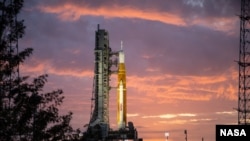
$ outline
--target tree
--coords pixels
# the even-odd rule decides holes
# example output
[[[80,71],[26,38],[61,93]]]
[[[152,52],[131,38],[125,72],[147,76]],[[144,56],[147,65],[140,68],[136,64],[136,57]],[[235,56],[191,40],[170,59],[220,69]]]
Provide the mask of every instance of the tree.
[[[43,90],[46,83],[48,75],[46,74],[40,76],[36,78],[31,82],[28,82],[29,76],[19,76],[19,65],[25,61],[25,59],[31,55],[33,50],[32,48],[27,48],[22,51],[18,51],[18,39],[22,38],[24,34],[24,20],[18,20],[17,16],[23,5],[23,0],[1,0],[0,3],[0,72],[0,141],[24,140],[31,141],[54,140],[52,141],[61,140],[74,139],[73,135],[69,134],[74,131],[70,125],[70,121],[72,117],[72,111],[65,115],[60,115],[58,107],[63,103],[63,91],[60,89],[49,92],[44,92]]]

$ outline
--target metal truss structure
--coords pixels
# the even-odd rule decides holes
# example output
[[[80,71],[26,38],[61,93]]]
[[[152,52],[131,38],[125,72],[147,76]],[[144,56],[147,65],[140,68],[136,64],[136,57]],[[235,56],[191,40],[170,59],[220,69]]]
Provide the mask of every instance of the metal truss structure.
[[[241,5],[240,24],[240,40],[239,59],[239,78],[238,97],[238,124],[244,124],[242,125],[250,124],[250,0],[241,0]]]

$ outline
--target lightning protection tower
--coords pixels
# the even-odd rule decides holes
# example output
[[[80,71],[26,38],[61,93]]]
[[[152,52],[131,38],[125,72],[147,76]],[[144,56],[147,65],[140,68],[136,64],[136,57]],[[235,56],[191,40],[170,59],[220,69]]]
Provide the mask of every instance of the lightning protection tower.
[[[247,125],[245,124],[250,124],[250,0],[241,0],[241,5],[240,24],[240,40],[239,59],[239,78],[238,97],[238,124],[242,124]]]

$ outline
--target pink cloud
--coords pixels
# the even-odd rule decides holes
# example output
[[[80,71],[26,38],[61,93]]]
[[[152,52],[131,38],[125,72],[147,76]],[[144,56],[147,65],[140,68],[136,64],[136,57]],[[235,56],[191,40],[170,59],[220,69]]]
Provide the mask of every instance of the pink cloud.
[[[224,98],[232,100],[237,100],[237,87],[235,87],[233,82],[237,80],[235,75],[238,75],[232,70],[223,74],[212,76],[182,76],[166,74],[167,75],[159,75],[142,77],[136,76],[127,76],[128,89],[133,89],[139,93],[143,94],[146,101],[146,97],[154,97],[154,99],[149,99],[147,100],[150,104],[157,100],[157,103],[166,103],[164,102],[170,103],[175,102],[179,100],[202,101],[208,101],[214,98]]]
[[[25,64],[20,66],[20,68],[21,72],[25,72],[25,74],[35,74],[40,75],[45,73],[47,74],[63,76],[80,77],[93,77],[93,71],[91,70],[81,69],[83,70],[78,70],[69,68],[65,68],[61,69],[59,68],[53,67],[49,61],[41,61],[43,62],[36,60],[32,60],[36,62],[38,61],[39,63],[34,64],[36,65],[27,65]]]
[[[130,6],[123,6],[114,4],[109,6],[103,5],[99,7],[90,7],[86,4],[79,5],[72,3],[66,3],[62,5],[52,6],[40,6],[39,9],[45,13],[49,13],[58,14],[59,18],[64,21],[74,21],[78,20],[82,16],[102,16],[106,18],[134,18],[146,20],[155,21],[161,22],[167,24],[179,26],[189,26],[196,25],[201,26],[215,30],[226,32],[233,35],[235,29],[234,28],[238,22],[238,17],[219,17],[207,18],[209,17],[204,18],[200,16],[183,17],[178,13],[173,13],[165,11],[159,11],[155,9],[140,9],[136,7]]]
[[[69,3],[63,5],[54,7],[50,6],[41,6],[40,8],[43,12],[59,14],[60,19],[64,20],[68,20],[72,21],[77,20],[82,16],[88,16],[86,15],[95,16],[103,16],[106,18],[136,18],[155,21],[159,21],[164,23],[183,26],[186,25],[184,21],[179,17],[176,15],[169,13],[165,12],[159,13],[160,12],[154,10],[148,11],[143,10],[132,7],[115,5],[110,6],[112,7],[104,6],[97,8],[92,8],[85,5],[77,5]]]

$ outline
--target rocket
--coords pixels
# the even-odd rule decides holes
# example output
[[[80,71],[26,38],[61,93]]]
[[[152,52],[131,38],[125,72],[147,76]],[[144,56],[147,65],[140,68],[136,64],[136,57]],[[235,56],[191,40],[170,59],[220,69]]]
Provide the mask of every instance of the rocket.
[[[125,56],[123,50],[123,44],[121,40],[121,50],[119,52],[119,56],[118,73],[118,79],[117,96],[117,119],[118,129],[124,129],[126,126],[127,119],[126,114],[127,110],[126,105],[126,77],[125,60]]]

